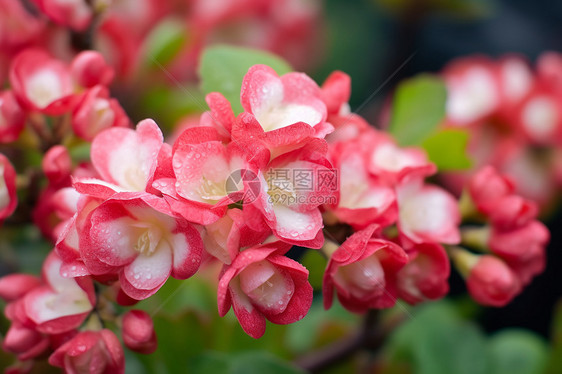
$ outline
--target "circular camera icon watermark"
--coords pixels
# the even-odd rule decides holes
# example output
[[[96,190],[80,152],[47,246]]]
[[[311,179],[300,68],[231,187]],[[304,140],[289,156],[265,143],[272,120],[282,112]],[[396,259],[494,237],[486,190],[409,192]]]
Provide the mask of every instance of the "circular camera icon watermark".
[[[256,173],[248,169],[238,169],[231,173],[226,180],[225,187],[227,194],[233,203],[243,202],[244,203],[250,203],[256,200],[259,196],[261,192],[261,181]]]

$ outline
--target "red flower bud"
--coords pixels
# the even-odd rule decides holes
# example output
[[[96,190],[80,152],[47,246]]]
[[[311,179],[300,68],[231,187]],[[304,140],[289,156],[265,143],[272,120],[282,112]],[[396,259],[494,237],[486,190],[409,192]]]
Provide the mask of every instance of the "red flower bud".
[[[511,301],[521,290],[521,283],[517,276],[508,266],[505,262],[498,258],[490,255],[482,255],[470,270],[467,280],[467,284],[468,290],[473,298],[479,303],[484,305],[500,307],[505,305]]]
[[[140,310],[131,310],[125,314],[123,318],[122,333],[124,344],[130,349],[137,352],[145,354],[151,354],[157,349],[157,340],[152,319],[148,313]]]

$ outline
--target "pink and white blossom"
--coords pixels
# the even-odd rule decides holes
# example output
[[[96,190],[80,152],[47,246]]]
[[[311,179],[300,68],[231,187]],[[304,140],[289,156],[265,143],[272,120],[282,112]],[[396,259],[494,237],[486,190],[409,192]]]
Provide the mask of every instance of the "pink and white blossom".
[[[244,250],[230,265],[224,267],[221,273],[218,290],[218,306],[220,315],[224,317],[231,307],[245,332],[254,338],[259,338],[264,334],[266,326],[266,319],[277,324],[289,324],[302,319],[307,314],[312,302],[312,288],[308,281],[308,270],[295,261],[283,255],[289,250],[290,245],[282,242],[272,242]]]
[[[324,275],[323,284],[324,307],[328,309],[332,304],[334,289],[341,304],[347,309],[353,312],[362,313],[371,308],[387,308],[394,305],[398,296],[397,274],[408,262],[408,255],[399,245],[380,237],[380,225],[371,225],[366,228],[355,233],[351,236],[338,248],[331,255]]]

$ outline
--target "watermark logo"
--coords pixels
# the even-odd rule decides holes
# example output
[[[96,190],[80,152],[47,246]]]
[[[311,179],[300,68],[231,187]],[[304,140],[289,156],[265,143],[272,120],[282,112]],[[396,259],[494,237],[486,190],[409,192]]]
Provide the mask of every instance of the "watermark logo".
[[[250,203],[256,200],[259,196],[261,192],[261,182],[257,174],[248,169],[238,169],[230,174],[225,183],[225,189],[230,199],[234,203],[242,201],[245,203]]]
[[[326,204],[335,205],[337,198],[335,193],[338,189],[338,175],[337,170],[321,168],[275,168],[269,170],[261,181],[256,173],[247,169],[236,170],[228,177],[225,188],[228,195],[233,202],[253,203],[262,193],[267,193],[266,198],[270,204],[295,205],[311,204],[316,206]]]

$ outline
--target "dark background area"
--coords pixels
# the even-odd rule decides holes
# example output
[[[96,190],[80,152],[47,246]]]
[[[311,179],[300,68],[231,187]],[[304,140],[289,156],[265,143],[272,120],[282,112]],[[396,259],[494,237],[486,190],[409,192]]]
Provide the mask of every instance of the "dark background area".
[[[516,53],[527,57],[532,65],[542,52],[550,50],[562,52],[562,2],[545,0],[501,0],[491,1],[469,0],[405,0],[401,1],[379,0],[358,0],[352,1],[330,0],[325,2],[325,16],[328,33],[325,38],[323,65],[316,68],[312,75],[321,83],[331,71],[338,69],[348,72],[352,78],[352,110],[360,107],[360,113],[376,126],[381,106],[394,87],[400,80],[421,72],[437,72],[454,58],[475,54],[483,54],[494,57],[509,53]],[[537,278],[506,308],[484,308],[478,320],[487,331],[494,331],[506,327],[521,327],[531,329],[545,336],[549,336],[553,312],[558,301],[562,299],[562,255],[559,249],[562,244],[562,213],[546,220],[553,236],[548,249],[547,270]],[[465,293],[464,283],[457,274],[453,274],[451,280],[452,296]]]

